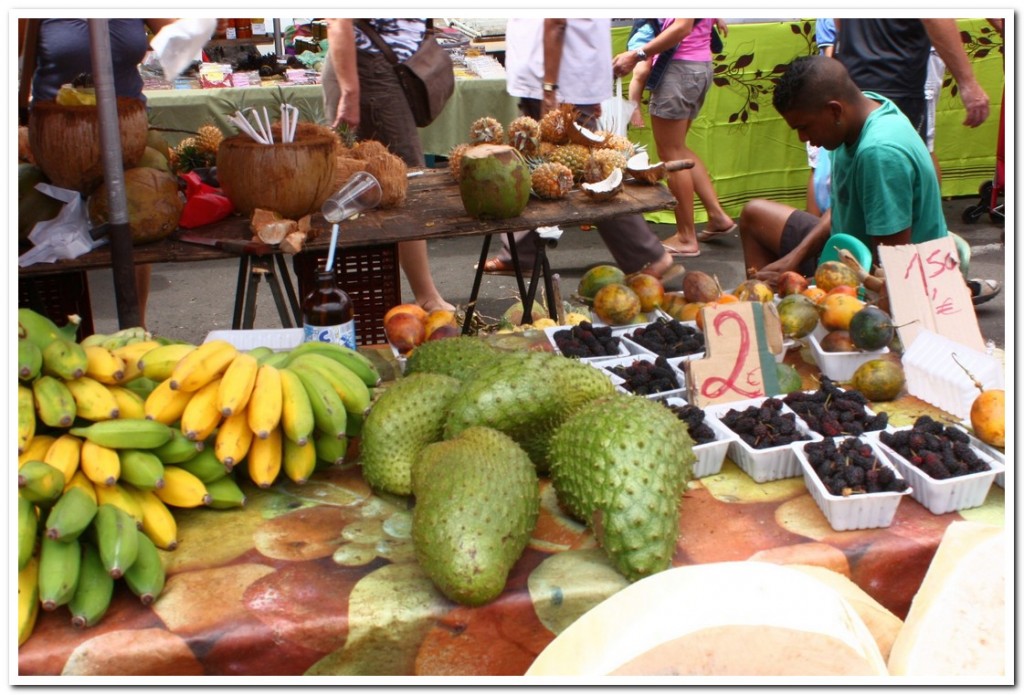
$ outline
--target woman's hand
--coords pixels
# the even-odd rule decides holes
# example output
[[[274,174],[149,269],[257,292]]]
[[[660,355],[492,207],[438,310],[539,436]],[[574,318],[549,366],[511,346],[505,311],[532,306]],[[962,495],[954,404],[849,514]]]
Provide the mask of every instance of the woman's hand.
[[[614,76],[619,77],[624,76],[632,72],[639,61],[635,51],[629,50],[615,56],[613,60],[613,72]]]

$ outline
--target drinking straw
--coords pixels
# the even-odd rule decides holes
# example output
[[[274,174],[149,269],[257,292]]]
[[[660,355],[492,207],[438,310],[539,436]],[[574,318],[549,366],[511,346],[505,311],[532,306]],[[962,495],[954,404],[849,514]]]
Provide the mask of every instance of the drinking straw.
[[[338,234],[339,224],[335,222],[332,227],[330,247],[326,263],[325,270],[330,271],[332,270]]]

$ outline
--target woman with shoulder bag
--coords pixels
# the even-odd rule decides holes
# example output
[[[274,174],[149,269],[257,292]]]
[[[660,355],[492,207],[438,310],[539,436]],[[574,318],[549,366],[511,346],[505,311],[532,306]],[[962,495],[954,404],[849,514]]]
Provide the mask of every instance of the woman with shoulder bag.
[[[328,19],[328,55],[323,75],[325,117],[332,128],[344,124],[356,132],[360,140],[377,140],[412,167],[425,167],[425,158],[413,114],[393,65],[353,19]],[[431,276],[426,240],[399,243],[399,261],[418,304],[427,311],[456,308],[443,299]],[[365,19],[401,62],[413,55],[427,36],[427,19]]]

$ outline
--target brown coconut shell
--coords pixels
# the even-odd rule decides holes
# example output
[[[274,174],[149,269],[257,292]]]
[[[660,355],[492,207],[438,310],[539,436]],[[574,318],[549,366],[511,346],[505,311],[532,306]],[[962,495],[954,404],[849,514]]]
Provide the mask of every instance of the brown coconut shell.
[[[297,127],[294,140],[289,143],[281,143],[279,126],[274,126],[274,145],[261,144],[242,134],[227,138],[220,145],[217,156],[218,177],[223,191],[240,214],[249,215],[257,208],[272,210],[289,219],[295,219],[319,210],[322,204],[333,192],[336,160],[334,138],[313,124],[300,123]]]
[[[354,143],[351,149],[351,156],[356,159],[367,160],[385,155],[392,154],[388,148],[381,142],[374,140],[364,140]]]
[[[373,158],[366,161],[366,171],[377,179],[381,187],[381,200],[379,207],[383,209],[397,207],[404,203],[408,190],[407,165],[400,157],[390,154],[385,154]]]
[[[338,191],[351,177],[355,173],[359,171],[366,171],[368,162],[351,157],[351,151],[347,150],[348,154],[343,156],[339,154],[336,158],[333,190]]]
[[[54,185],[89,195],[103,180],[103,154],[101,149],[98,110],[96,106],[58,104],[54,101],[33,101],[28,126],[29,144],[35,161]],[[148,125],[144,101],[119,96],[117,103],[123,167],[129,169],[137,166],[145,151]]]

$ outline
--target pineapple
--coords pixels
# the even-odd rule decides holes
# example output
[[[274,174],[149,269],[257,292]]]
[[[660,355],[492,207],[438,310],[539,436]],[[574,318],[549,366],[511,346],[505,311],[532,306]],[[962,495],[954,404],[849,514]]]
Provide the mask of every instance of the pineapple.
[[[200,148],[197,138],[189,137],[181,141],[176,147],[172,149],[168,161],[169,165],[175,173],[186,173],[194,169],[208,167],[214,165],[216,161],[216,153],[206,151]]]
[[[610,148],[598,148],[592,150],[584,169],[583,177],[586,182],[593,183],[606,179],[614,169],[626,169],[627,157],[620,151]]]
[[[483,144],[487,143],[496,144],[504,144],[504,130],[501,124],[492,117],[488,116],[477,119],[471,126],[469,133],[469,140],[471,144]]]
[[[635,144],[626,137],[620,135],[610,134],[607,139],[605,147],[621,151],[627,159],[635,154],[637,150]]]
[[[538,154],[541,136],[540,125],[536,120],[528,116],[520,116],[511,122],[508,129],[508,139],[510,144],[528,157]]]
[[[590,156],[590,148],[579,144],[572,143],[558,146],[548,156],[549,161],[561,163],[568,167],[572,172],[574,180],[578,182],[583,180],[585,166]]]
[[[561,145],[568,142],[569,134],[563,114],[562,110],[556,109],[545,114],[540,121],[541,135],[542,142],[551,143],[557,145]]]
[[[196,147],[201,151],[216,154],[217,151],[224,137],[219,128],[211,124],[202,125],[198,130],[197,135],[194,139]]]
[[[563,164],[552,162],[547,162],[539,165],[532,170],[531,179],[533,191],[540,197],[546,199],[558,199],[563,197],[573,188],[573,175],[571,170]]]
[[[467,142],[453,146],[448,155],[449,170],[456,183],[460,182],[461,172],[461,164],[462,156],[470,146]]]

